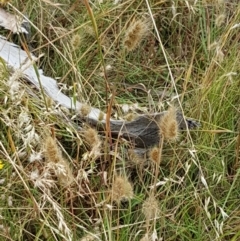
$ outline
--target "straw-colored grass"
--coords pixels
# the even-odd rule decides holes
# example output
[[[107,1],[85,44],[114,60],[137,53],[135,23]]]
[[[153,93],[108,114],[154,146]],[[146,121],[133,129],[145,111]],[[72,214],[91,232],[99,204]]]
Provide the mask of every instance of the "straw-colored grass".
[[[38,56],[44,54],[39,63],[46,75],[56,78],[63,92],[86,104],[79,114],[86,115],[92,105],[106,113],[111,101],[112,106],[111,113],[114,118],[123,118],[126,114],[151,113],[167,110],[170,105],[184,111],[184,115],[201,121],[200,129],[177,133],[171,142],[164,139],[144,157],[138,157],[127,148],[132,145],[119,138],[110,144],[110,137],[84,124],[82,132],[69,122],[76,113],[57,106],[51,99],[45,98],[23,79],[8,80],[13,74],[1,59],[0,62],[0,240],[44,241],[67,240],[141,241],[145,240],[186,241],[240,240],[240,205],[239,201],[240,167],[240,80],[239,76],[240,64],[240,6],[238,0],[228,1],[217,0],[213,1],[164,0],[126,1],[109,0],[83,1],[12,0],[3,7],[12,14],[20,11],[31,20],[31,36],[15,35],[1,28],[0,33],[15,43],[24,43],[24,47]],[[174,122],[174,118],[164,123],[164,128]],[[164,136],[165,130],[159,130],[159,134]]]

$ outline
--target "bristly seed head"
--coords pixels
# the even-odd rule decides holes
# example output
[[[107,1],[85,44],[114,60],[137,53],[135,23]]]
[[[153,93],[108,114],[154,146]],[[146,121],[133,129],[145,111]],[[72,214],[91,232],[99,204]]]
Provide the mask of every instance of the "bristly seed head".
[[[47,161],[56,163],[60,161],[62,159],[62,155],[57,144],[55,139],[50,136],[48,136],[45,141],[43,149],[44,155]]]
[[[120,203],[123,200],[127,199],[131,199],[133,196],[133,189],[131,183],[128,181],[126,177],[118,176],[116,176],[113,182],[112,187],[112,200],[118,202],[116,203]]]
[[[57,177],[59,181],[59,183],[63,186],[69,186],[73,183],[74,179],[72,171],[69,165],[68,161],[66,161],[62,155],[61,151],[58,146],[56,140],[50,136],[48,136],[45,141],[43,148],[43,153],[46,160],[47,161],[46,168],[45,172],[54,173]]]
[[[74,50],[80,48],[81,42],[82,42],[82,38],[79,34],[75,34],[71,39],[71,44]]]
[[[96,158],[100,156],[101,151],[101,147],[102,143],[100,138],[99,138],[97,130],[96,130],[92,128],[87,128],[84,132],[84,138],[87,144],[91,149],[90,155],[92,158]]]
[[[132,121],[136,119],[136,114],[132,113],[128,113],[128,114],[124,116],[124,119],[127,121]]]
[[[63,158],[62,158],[60,162],[57,164],[56,165],[56,169],[58,172],[56,171],[56,174],[61,185],[66,187],[71,185],[74,181],[74,177],[72,171],[68,162],[68,161]]]
[[[144,155],[140,155],[136,153],[135,153],[133,149],[129,149],[128,152],[129,157],[129,161],[136,166],[141,166],[146,162],[146,158],[144,158]]]
[[[150,220],[151,219],[156,218],[159,212],[159,207],[157,199],[155,198],[153,194],[149,194],[151,195],[144,201],[142,208],[142,211],[146,219],[146,220]]]
[[[125,36],[123,40],[123,44],[125,48],[128,52],[132,51],[137,48],[138,45],[140,44],[144,37],[146,37],[148,33],[149,29],[149,24],[144,20],[136,20],[134,19],[130,24],[127,30],[126,31]]]
[[[219,27],[223,24],[225,23],[226,16],[223,12],[221,15],[220,13],[217,17],[216,15],[215,23],[217,27]]]
[[[92,128],[87,128],[84,133],[84,137],[87,143],[90,147],[95,147],[93,146],[100,145],[98,144],[102,142],[101,141],[98,135],[98,134],[97,130],[96,130]]]
[[[157,163],[159,162],[160,158],[159,154],[160,156],[160,151],[158,147],[153,147],[153,148],[149,150],[149,158],[152,162]]]
[[[104,118],[104,113],[102,111],[99,113],[98,120],[99,121],[101,122]]]
[[[87,117],[91,111],[91,107],[89,105],[85,104],[83,104],[80,109],[80,112],[83,117]]]
[[[170,141],[175,141],[178,137],[178,125],[176,111],[175,107],[170,107],[168,110],[160,120],[159,122],[159,126],[160,130],[159,134],[163,136],[165,140]]]

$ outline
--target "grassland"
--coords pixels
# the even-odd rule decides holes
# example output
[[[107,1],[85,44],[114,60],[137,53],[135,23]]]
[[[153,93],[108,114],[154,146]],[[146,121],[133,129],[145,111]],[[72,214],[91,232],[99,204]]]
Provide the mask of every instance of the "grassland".
[[[183,110],[185,115],[200,121],[200,129],[180,132],[176,141],[160,143],[157,154],[151,150],[145,158],[130,154],[125,140],[112,140],[115,144],[111,149],[104,133],[98,133],[82,123],[84,130],[80,131],[66,119],[72,118],[76,113],[58,106],[51,100],[44,101],[43,96],[23,79],[15,79],[14,83],[8,80],[13,74],[2,60],[0,67],[0,218],[0,240],[38,241],[73,240],[136,241],[140,240],[187,241],[240,240],[240,90],[240,5],[238,0],[227,1],[217,0],[186,1],[182,0],[110,1],[73,1],[22,0],[12,1],[3,7],[13,14],[18,10],[29,17],[31,25],[31,34],[27,36],[16,36],[5,30],[0,30],[1,34],[38,56],[44,54],[38,64],[47,75],[57,79],[63,92],[90,106],[94,106],[106,112],[110,102],[114,103],[111,110],[113,118],[129,118],[140,113],[152,113],[166,110],[170,104]]]

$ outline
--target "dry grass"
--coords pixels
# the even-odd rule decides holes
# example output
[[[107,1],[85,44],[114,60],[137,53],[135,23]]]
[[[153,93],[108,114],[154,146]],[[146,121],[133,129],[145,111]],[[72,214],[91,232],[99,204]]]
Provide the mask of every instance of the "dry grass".
[[[46,100],[16,73],[9,72],[7,67],[0,59],[0,194],[0,240],[109,240],[143,240],[197,240],[240,240],[239,225],[239,162],[240,136],[239,132],[240,108],[239,50],[240,37],[239,33],[240,9],[238,1],[172,1],[168,0],[156,1],[66,1],[34,1],[24,0],[7,3],[4,8],[13,13],[19,11],[27,15],[31,22],[31,36],[16,36],[5,30],[0,30],[2,35],[32,51],[36,55],[45,54],[39,63],[45,74],[58,79],[59,85],[65,93],[87,104],[80,111],[87,116],[90,106],[98,107],[105,113],[112,102],[112,116],[123,118],[124,104],[131,106],[130,114],[136,114],[144,110],[150,113],[166,110],[170,104],[184,111],[185,115],[202,121],[200,130],[182,132],[173,138],[174,142],[162,141],[147,158],[133,156],[128,150],[129,143],[120,139],[110,145],[109,138],[84,125],[84,130],[80,131],[66,120],[76,114],[57,106],[50,100]],[[172,123],[166,119],[160,132],[170,124],[171,133],[179,133]]]

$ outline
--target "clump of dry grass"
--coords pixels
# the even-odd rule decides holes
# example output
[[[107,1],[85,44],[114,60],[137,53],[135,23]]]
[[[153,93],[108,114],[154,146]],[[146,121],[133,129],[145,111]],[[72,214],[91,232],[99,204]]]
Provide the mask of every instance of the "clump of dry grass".
[[[110,157],[108,161],[98,154],[104,153],[98,131],[90,129],[83,130],[83,142],[98,159],[96,163],[89,165],[90,154],[84,156],[85,148],[79,138],[77,129],[71,133],[72,127],[53,116],[52,107],[50,112],[43,110],[41,103],[33,101],[32,95],[20,94],[19,81],[22,76],[16,72],[6,88],[0,80],[1,103],[0,123],[2,132],[0,144],[5,146],[10,156],[0,153],[0,160],[5,164],[0,171],[4,178],[0,180],[0,186],[9,198],[1,199],[0,227],[7,239],[16,239],[28,240],[36,238],[48,239],[53,236],[53,240],[93,240],[96,235],[96,240],[146,240],[177,240],[183,237],[189,240],[199,237],[204,240],[229,240],[239,238],[233,213],[237,206],[237,189],[239,174],[237,167],[229,182],[229,173],[233,160],[239,164],[234,151],[239,149],[235,143],[236,135],[234,126],[237,121],[239,93],[237,74],[239,58],[237,31],[239,12],[232,8],[234,1],[227,1],[224,13],[218,9],[220,3],[225,4],[224,0],[212,1],[164,1],[151,1],[153,15],[169,61],[169,67],[173,72],[177,90],[179,95],[184,94],[183,103],[187,115],[204,120],[203,131],[194,133],[191,144],[186,140],[181,142],[180,149],[169,146],[162,152],[163,144],[153,148],[146,153],[156,169],[152,171],[143,164],[141,170],[144,174],[135,176],[135,170],[131,173],[134,186],[123,176],[117,176],[110,181],[111,189],[106,191],[113,202],[119,204],[114,207],[100,204],[106,202],[102,183],[107,183],[107,177],[114,175],[115,164]],[[62,27],[51,14],[61,15],[63,10],[67,12],[68,4],[58,6],[48,1],[42,1],[40,5],[25,4],[24,10],[35,13],[36,9],[43,13],[46,19],[37,14],[36,19],[31,17],[36,25],[43,33],[33,28],[33,43],[39,43],[38,49],[45,53],[54,53],[46,56],[44,60],[44,71],[51,75],[63,77],[61,83],[66,79],[72,84],[78,81],[82,88],[82,98],[91,100],[91,104],[105,107],[105,91],[100,82],[105,76],[99,76],[99,57],[95,42],[96,34],[86,21],[87,17],[84,12],[79,13],[79,9],[71,11],[64,35],[72,34],[74,28],[80,33],[89,27],[89,33],[82,38],[73,35],[70,43],[76,58],[72,58],[68,44],[57,29]],[[124,76],[124,83],[129,84],[142,82],[148,90],[163,88],[168,82],[169,71],[163,58],[155,35],[151,35],[142,49],[142,41],[149,31],[143,24],[144,20],[133,20],[126,30],[127,22],[137,13],[146,11],[146,4],[126,1],[113,8],[104,2],[97,4],[91,4],[99,32],[99,39],[106,39],[109,43],[103,53],[104,57],[114,59],[117,80],[118,75]],[[175,141],[179,135],[176,120],[176,111],[168,110],[159,123],[159,133],[163,141]],[[37,133],[41,133],[41,127],[54,123],[58,127],[56,136],[60,135],[61,149],[56,139],[48,137],[45,141],[42,152],[29,157],[28,153],[38,149],[37,137],[32,139],[35,127]],[[149,105],[141,91],[125,91],[125,86],[121,85],[113,102],[141,102],[141,106]],[[119,142],[116,153],[125,169],[129,167],[126,155],[126,145]],[[40,211],[36,216],[34,225],[25,224],[19,228],[16,224],[23,223],[28,219],[33,219],[32,211]],[[134,153],[129,158],[137,166],[147,162]],[[117,50],[120,44],[128,52],[135,51],[133,55],[124,56]],[[120,206],[120,201],[134,197],[129,207]],[[203,170],[206,186],[202,186],[197,177]],[[162,157],[166,164],[170,157],[175,165],[158,165]],[[155,54],[153,59],[149,57],[144,50],[151,47]],[[77,167],[81,168],[75,178],[77,171],[71,169],[71,157]],[[185,158],[191,164],[183,177]],[[88,116],[88,107],[77,111],[84,116]],[[210,128],[227,130],[226,132],[207,132]],[[95,236],[93,229],[95,222],[100,230]],[[61,152],[64,147],[70,158],[66,159]],[[13,167],[20,171],[19,177],[12,173]],[[144,200],[149,187],[153,192]],[[33,125],[29,136],[24,133],[30,129],[29,124]],[[99,116],[100,121],[105,117],[102,111]],[[219,211],[214,200],[223,208]],[[160,101],[152,95],[153,103]],[[76,185],[66,189],[74,180]],[[118,38],[125,31],[122,42]],[[172,86],[167,85],[167,91],[172,91]],[[210,193],[211,197],[208,202],[204,201]],[[32,237],[23,237],[23,231]],[[12,157],[14,165],[10,166],[9,161]],[[182,81],[186,82],[186,88],[182,88]],[[28,175],[30,167],[36,168]],[[33,209],[32,200],[37,200]],[[8,79],[5,74],[1,80]],[[111,87],[115,88],[115,83],[111,83]],[[13,140],[9,139],[13,132]],[[118,237],[114,236],[118,229]],[[20,6],[20,1],[14,1]],[[217,179],[217,184],[211,181]],[[223,20],[229,24],[224,25]],[[205,80],[209,85],[204,85]],[[201,92],[206,94],[199,96]],[[207,228],[207,232],[201,232]],[[20,85],[25,81],[21,80]]]
[[[54,212],[56,219],[55,221],[59,231],[65,240],[72,240],[72,232],[67,222],[64,217],[63,211],[60,205],[56,200],[56,197],[54,197],[54,193],[57,189],[57,182],[63,189],[68,188],[73,184],[74,180],[74,176],[72,170],[69,165],[67,161],[63,156],[61,151],[55,139],[51,136],[47,136],[45,142],[42,147],[42,151],[38,153],[33,153],[30,159],[31,159],[30,171],[29,176],[30,179],[41,194],[38,201],[40,207],[47,210],[49,203],[51,206],[51,211]],[[51,227],[54,230],[53,224]],[[45,158],[45,161],[42,159]]]
[[[124,48],[129,52],[132,51],[138,47],[144,38],[145,37],[146,37],[149,31],[149,25],[147,21],[145,20],[139,19],[137,20],[135,19],[130,22],[129,26],[126,30],[125,35],[123,41]]]

